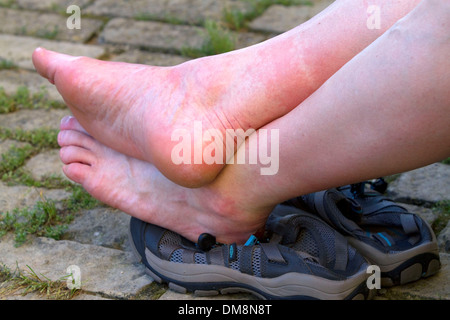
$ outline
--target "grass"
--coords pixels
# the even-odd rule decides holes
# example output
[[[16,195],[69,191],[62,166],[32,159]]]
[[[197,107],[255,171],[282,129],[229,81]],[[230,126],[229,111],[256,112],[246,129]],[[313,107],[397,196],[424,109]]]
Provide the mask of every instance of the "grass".
[[[159,284],[155,282],[153,282],[148,285],[140,289],[135,295],[132,299],[133,300],[157,300],[168,290],[168,286],[164,284]]]
[[[73,213],[77,212],[81,210],[85,210],[92,209],[102,204],[86,192],[81,186],[77,185],[72,185],[68,188],[71,192],[71,196],[67,199],[63,201],[63,203],[67,211]]]
[[[445,200],[436,203],[433,208],[434,213],[435,212],[439,214],[438,215],[437,219],[433,222],[432,227],[434,231],[437,235],[445,228],[450,220],[450,200]]]
[[[11,130],[0,128],[0,140],[9,139],[28,143],[23,146],[19,147],[12,145],[9,150],[1,155],[0,172],[0,181],[4,182],[10,185],[22,184],[28,186],[53,188],[64,187],[68,186],[68,182],[58,177],[48,177],[40,181],[35,181],[28,172],[25,171],[22,167],[28,159],[42,151],[53,147],[57,147],[57,130],[48,130],[42,129],[34,131],[28,132],[20,130]]]
[[[2,59],[1,61],[0,59],[0,70],[16,69],[18,67],[14,64],[15,63],[9,60],[6,60]]]
[[[205,32],[205,39],[201,48],[184,48],[181,50],[181,54],[192,58],[198,58],[203,56],[207,56],[219,54],[231,51],[235,49],[235,40],[233,36],[230,31],[221,25],[221,24],[211,20],[206,20],[204,24]]]
[[[21,148],[17,148],[14,144],[7,153],[2,154],[2,160],[0,164],[0,176],[6,172],[10,172],[15,170],[24,164],[26,159],[33,153],[33,149],[29,144]]]
[[[27,241],[30,236],[42,236],[56,239],[60,238],[73,218],[73,214],[80,210],[92,208],[101,204],[79,186],[73,184],[58,176],[48,176],[37,182],[23,167],[27,160],[39,153],[46,150],[59,148],[57,141],[58,130],[42,128],[29,131],[18,129],[0,128],[0,141],[7,139],[25,143],[23,146],[12,145],[1,157],[0,170],[0,181],[9,185],[24,185],[30,187],[46,188],[50,189],[54,188],[65,189],[71,193],[70,197],[60,203],[60,209],[57,208],[55,203],[41,195],[41,199],[33,207],[22,209],[17,208],[10,212],[0,212],[0,237],[11,231],[15,236],[15,244],[19,246]],[[32,95],[26,87],[20,87],[14,95],[8,95],[0,88],[0,113],[8,113],[23,109],[37,108],[44,109],[61,107],[60,103],[55,103],[48,100],[44,90]]]
[[[71,276],[70,274],[66,275],[55,281],[53,281],[41,273],[39,276],[28,264],[27,266],[27,270],[22,271],[17,268],[16,272],[12,272],[6,265],[0,265],[0,283],[3,282],[4,284],[0,289],[0,298],[19,293],[24,296],[30,293],[35,293],[41,296],[45,296],[49,299],[60,300],[70,300],[81,292],[80,289],[69,289],[67,286],[67,279]]]
[[[10,113],[17,111],[21,109],[38,109],[61,108],[65,108],[64,104],[60,102],[52,101],[48,99],[46,90],[42,87],[39,91],[35,93],[31,93],[27,87],[21,85],[16,91],[16,93],[12,94],[7,94],[4,89],[0,87],[0,114]]]
[[[22,142],[26,142],[39,149],[43,149],[47,148],[51,149],[54,148],[58,148],[57,137],[59,130],[54,129],[42,128],[28,131],[21,129],[16,129],[0,128],[0,139],[10,139]]]
[[[57,141],[58,130],[54,129],[41,128],[29,131],[24,130],[19,128],[13,129],[4,128],[0,127],[0,141],[7,139],[27,143],[27,145],[20,147],[12,146],[7,152],[2,154],[2,160],[0,166],[0,180],[6,182],[21,181],[26,181],[26,175],[19,171],[21,167],[27,159],[46,149],[53,149],[59,147]],[[38,93],[31,94],[28,88],[24,87],[19,87],[15,94],[10,95],[6,94],[4,90],[0,87],[0,114],[12,113],[24,109],[35,109],[66,108],[63,104],[48,100],[46,92],[43,88]]]
[[[311,1],[299,0],[247,0],[249,7],[249,11],[243,12],[237,9],[225,9],[223,15],[223,19],[229,28],[235,30],[241,30],[246,28],[248,23],[265,12],[270,6],[278,4],[279,5],[291,6],[294,5],[313,5]]]
[[[70,197],[61,202],[61,208],[57,208],[55,201],[47,199],[41,194],[41,200],[31,207],[22,209],[16,208],[10,212],[0,212],[0,238],[9,233],[13,233],[15,237],[15,246],[18,247],[27,242],[31,236],[46,237],[59,240],[63,235],[72,221],[75,213],[81,210],[91,209],[102,204],[92,197],[81,187],[76,184],[66,188],[66,190],[71,191]]]
[[[276,4],[287,5],[285,6],[302,4],[305,5],[311,5],[311,1],[297,0],[247,0],[251,9],[245,12],[235,9],[225,9],[223,15],[222,22],[213,21],[208,19],[204,21],[205,39],[201,48],[184,48],[180,51],[182,55],[192,58],[197,58],[205,56],[209,56],[228,52],[236,49],[236,41],[235,36],[230,29],[239,30],[246,28],[248,22],[260,15],[270,6]]]
[[[8,232],[14,233],[15,237],[15,243],[16,247],[20,246],[26,242],[30,235],[41,237],[46,237],[59,240],[66,230],[69,224],[73,219],[73,215],[57,209],[54,201],[46,199],[42,195],[42,201],[38,201],[34,206],[30,208],[20,209],[16,208],[12,212],[0,213],[0,236],[4,236]]]
[[[15,3],[15,0],[5,0],[0,2],[0,7],[10,8],[14,7]]]

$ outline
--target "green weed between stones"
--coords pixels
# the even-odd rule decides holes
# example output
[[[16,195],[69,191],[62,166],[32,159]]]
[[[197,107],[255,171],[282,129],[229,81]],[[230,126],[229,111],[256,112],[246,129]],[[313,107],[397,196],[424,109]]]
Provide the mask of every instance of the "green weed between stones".
[[[264,13],[270,6],[275,5],[282,5],[286,6],[299,5],[307,5],[311,6],[314,4],[310,1],[300,0],[247,0],[249,8],[244,13],[238,9],[225,9],[223,15],[223,20],[227,25],[228,28],[235,30],[241,30],[247,28],[247,24],[251,21]]]
[[[211,20],[206,20],[204,24],[205,32],[205,39],[201,48],[192,48],[186,47],[182,48],[181,53],[182,55],[193,58],[198,58],[204,56],[208,56],[212,55],[219,54],[231,51],[235,49],[235,40],[233,36],[230,31],[221,25],[221,24]]]
[[[42,201],[38,201],[34,207],[22,209],[15,208],[12,212],[0,213],[0,237],[5,235],[8,232],[13,232],[15,235],[15,244],[17,247],[25,243],[31,234],[40,237],[47,237],[59,240],[66,230],[69,224],[73,219],[73,215],[67,213],[67,211],[57,209],[54,201],[43,198]]]
[[[29,158],[47,149],[54,149],[59,147],[57,141],[58,130],[45,128],[28,131],[21,129],[12,129],[0,127],[0,141],[7,140],[11,140],[27,144],[19,147],[13,145],[7,152],[2,154],[2,161],[0,165],[0,180],[7,183],[24,184],[30,186],[44,186],[55,185],[53,178],[51,183],[44,183],[44,185],[40,185],[31,181],[29,175],[25,174],[21,168]],[[46,93],[43,88],[38,93],[31,94],[28,88],[24,87],[19,87],[14,95],[7,95],[4,90],[0,87],[0,115],[15,112],[22,109],[37,109],[66,108],[63,104],[57,102],[49,101]]]
[[[12,61],[8,60],[0,59],[0,70],[6,70],[15,69],[18,67]]]
[[[101,204],[79,186],[74,186],[69,189],[73,192],[69,198],[61,201],[61,205],[57,206],[53,200],[46,199],[41,192],[41,200],[31,207],[22,209],[17,208],[9,212],[0,212],[0,238],[4,236],[9,232],[13,233],[15,237],[15,246],[18,247],[24,244],[31,236],[46,237],[58,240],[62,237],[69,225],[73,220],[74,214],[80,210],[84,210],[91,209]]]
[[[445,200],[436,203],[433,208],[433,211],[437,213],[438,215],[437,219],[433,222],[432,227],[436,234],[439,235],[439,234],[447,225],[450,220],[450,200]]]
[[[31,93],[27,87],[22,86],[17,89],[15,94],[7,94],[4,89],[0,86],[0,114],[14,112],[20,109],[38,109],[61,108],[67,108],[63,103],[49,100],[47,96],[47,92],[44,87],[40,88],[39,92]]]
[[[0,170],[0,181],[7,185],[24,185],[30,187],[53,189],[64,189],[70,193],[70,197],[62,201],[57,206],[55,202],[47,199],[41,193],[41,199],[33,207],[22,209],[17,208],[9,212],[0,212],[0,238],[9,232],[14,233],[16,246],[20,246],[32,236],[40,236],[52,238],[57,240],[61,238],[73,218],[73,214],[84,209],[90,209],[101,204],[93,198],[81,187],[59,177],[49,176],[37,181],[22,167],[27,160],[39,153],[46,150],[59,148],[57,141],[58,130],[47,129],[43,128],[30,131],[19,129],[14,130],[0,127],[0,141],[7,140],[17,141],[21,146],[12,145],[1,157]],[[26,87],[20,87],[14,95],[8,95],[0,87],[0,114],[13,112],[25,108],[43,109],[54,108],[60,108],[61,104],[47,100],[44,90],[32,95]]]
[[[28,264],[26,270],[21,270],[17,267],[13,273],[9,268],[3,264],[4,265],[0,265],[0,298],[19,294],[24,296],[30,293],[34,293],[42,296],[46,296],[48,299],[61,300],[69,300],[81,293],[81,289],[69,289],[67,286],[67,280],[72,276],[69,274],[55,281],[53,281],[44,275],[38,275]]]
[[[205,20],[203,25],[205,32],[203,45],[199,48],[184,47],[181,51],[182,55],[192,58],[197,58],[205,56],[209,56],[228,52],[236,49],[236,43],[235,34],[232,33],[230,29],[239,30],[246,28],[247,23],[263,13],[266,9],[272,5],[277,4],[289,6],[292,5],[312,5],[311,1],[297,0],[247,0],[250,9],[245,12],[235,9],[225,9],[221,21],[219,22],[207,19]]]

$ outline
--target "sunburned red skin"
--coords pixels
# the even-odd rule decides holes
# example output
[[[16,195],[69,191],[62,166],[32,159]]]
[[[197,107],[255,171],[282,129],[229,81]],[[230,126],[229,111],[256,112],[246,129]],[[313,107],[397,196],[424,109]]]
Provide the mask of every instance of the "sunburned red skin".
[[[225,150],[224,141],[203,141],[204,133],[209,130],[217,130],[225,138],[227,129],[256,130],[291,111],[322,85],[326,80],[417,4],[419,0],[399,1],[384,15],[381,29],[368,30],[367,25],[367,5],[364,1],[342,0],[335,2],[314,18],[283,34],[256,45],[224,54],[190,61],[176,66],[163,68],[143,65],[104,61],[58,54],[39,48],[33,53],[33,61],[38,72],[56,86],[73,114],[88,132],[101,143],[129,156],[152,163],[170,180],[187,187],[200,187],[213,181],[222,170],[227,160],[224,152],[221,163],[175,164],[171,159],[172,151],[178,142],[171,138],[175,130],[184,130],[190,134],[193,145],[200,145],[200,155],[212,144],[219,149]],[[203,134],[195,136],[193,121],[198,121],[202,124]],[[392,1],[378,0],[380,5]],[[351,37],[347,36],[350,29],[353,33]]]

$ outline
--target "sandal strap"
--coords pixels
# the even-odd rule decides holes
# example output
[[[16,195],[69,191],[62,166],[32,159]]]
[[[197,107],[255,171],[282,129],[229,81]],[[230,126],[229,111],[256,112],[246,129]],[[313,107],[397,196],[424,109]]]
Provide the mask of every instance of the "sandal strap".
[[[267,257],[270,262],[285,264],[286,262],[279,249],[277,244],[273,243],[261,243],[260,246],[264,253]]]
[[[352,204],[350,200],[341,193],[331,189],[332,190],[323,191],[315,193],[312,197],[308,197],[310,204],[320,216],[323,219],[332,226],[336,227],[339,230],[343,231],[350,235],[362,235],[364,232],[355,222],[345,217],[340,210],[336,204],[340,201],[348,201],[350,205]]]
[[[290,209],[291,214],[285,214],[275,219],[273,216],[268,227],[280,237],[279,243],[284,246],[295,246],[299,236],[303,231],[307,232],[317,249],[318,256],[313,256],[305,250],[297,248],[295,249],[298,255],[304,259],[317,262],[322,265],[328,265],[334,261],[334,265],[329,266],[336,270],[346,270],[348,262],[348,243],[344,236],[333,230],[320,218],[305,212],[299,209],[292,209],[292,206]],[[332,250],[329,245],[325,243],[323,232],[324,228],[333,232],[334,246]],[[279,257],[271,260],[282,262]],[[273,235],[271,239],[276,239]]]

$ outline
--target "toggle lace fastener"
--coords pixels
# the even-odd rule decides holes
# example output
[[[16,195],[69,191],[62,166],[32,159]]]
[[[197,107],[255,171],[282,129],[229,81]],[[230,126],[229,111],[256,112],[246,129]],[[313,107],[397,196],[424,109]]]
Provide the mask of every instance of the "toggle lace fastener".
[[[207,251],[211,250],[216,243],[216,238],[210,234],[206,233],[204,233],[200,235],[197,242],[197,247],[201,250],[206,252]]]

